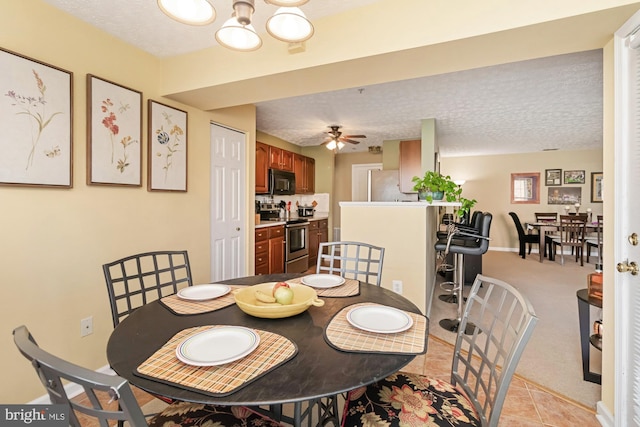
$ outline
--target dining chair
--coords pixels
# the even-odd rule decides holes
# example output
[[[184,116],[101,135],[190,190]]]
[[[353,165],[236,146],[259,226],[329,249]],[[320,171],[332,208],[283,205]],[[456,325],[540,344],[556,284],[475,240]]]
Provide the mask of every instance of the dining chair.
[[[21,353],[30,361],[47,392],[52,403],[66,405],[69,409],[69,424],[74,427],[81,427],[80,419],[89,418],[96,421],[99,426],[107,427],[115,421],[120,425],[126,422],[135,427],[145,426],[160,427],[171,425],[178,426],[231,425],[276,427],[280,424],[243,406],[233,407],[214,406],[199,403],[177,402],[169,405],[159,413],[148,417],[144,415],[133,393],[128,381],[118,375],[110,375],[90,370],[57,357],[40,348],[25,325],[15,328],[13,332],[14,342]],[[73,387],[80,387],[86,395],[86,399],[72,399],[67,390]]]
[[[564,265],[564,256],[565,248],[571,248],[571,254],[575,253],[576,263],[579,259],[581,267],[584,265],[584,257],[585,235],[586,223],[587,217],[580,215],[560,215],[559,232],[558,236],[547,237],[549,256],[549,260],[555,260],[556,248],[560,246],[561,264]]]
[[[558,213],[556,212],[536,212],[535,215],[534,213],[536,222],[557,222],[558,218]]]
[[[384,248],[361,242],[345,241],[340,241],[336,242],[324,242],[319,245],[316,273],[338,274],[345,278],[355,279],[378,286],[381,285],[382,270],[385,250]]]
[[[528,245],[528,252],[530,255],[532,248],[532,244],[539,244],[540,235],[534,234],[526,233],[517,214],[514,212],[509,212],[509,214],[512,218],[514,222],[518,234],[519,242],[519,254],[524,260],[526,257],[526,245]]]
[[[139,307],[157,299],[177,293],[183,287],[192,286],[192,277],[187,250],[181,251],[158,251],[142,253],[129,256],[103,265],[103,269],[110,301],[113,325],[115,327],[126,317]]]
[[[597,222],[596,233],[595,237],[591,236],[585,238],[586,248],[587,253],[586,258],[588,264],[591,254],[591,249],[596,248],[598,252],[598,264],[602,265],[602,251],[603,219],[603,215],[597,215]]]
[[[458,426],[497,426],[508,388],[517,365],[537,322],[535,311],[526,297],[517,289],[505,282],[478,274],[469,293],[461,325],[457,334],[453,356],[450,382],[413,373],[397,372],[378,382],[350,391],[343,412],[342,427],[349,427],[378,425],[393,426],[409,425]],[[470,325],[474,332],[468,336],[464,332]]]

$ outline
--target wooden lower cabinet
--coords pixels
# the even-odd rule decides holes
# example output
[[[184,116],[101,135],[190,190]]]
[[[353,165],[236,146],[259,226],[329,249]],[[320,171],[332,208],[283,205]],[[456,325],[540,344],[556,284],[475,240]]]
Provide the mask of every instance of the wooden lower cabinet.
[[[284,225],[260,228],[255,230],[255,274],[275,274],[284,273],[284,253],[285,249],[284,232]]]
[[[328,219],[322,219],[320,220],[314,220],[310,221],[309,232],[309,269],[317,264],[318,250],[320,243],[328,241]]]

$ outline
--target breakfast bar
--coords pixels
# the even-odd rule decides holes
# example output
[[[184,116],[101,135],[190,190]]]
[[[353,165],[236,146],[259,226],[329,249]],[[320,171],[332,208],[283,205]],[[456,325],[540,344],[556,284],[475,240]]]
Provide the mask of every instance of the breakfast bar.
[[[430,202],[340,202],[341,234],[341,241],[360,241],[385,248],[384,271],[382,278],[382,286],[400,293],[420,308],[421,312],[428,315],[429,302],[435,281],[435,251],[436,233],[441,209],[453,209],[462,205],[457,202],[434,201]]]

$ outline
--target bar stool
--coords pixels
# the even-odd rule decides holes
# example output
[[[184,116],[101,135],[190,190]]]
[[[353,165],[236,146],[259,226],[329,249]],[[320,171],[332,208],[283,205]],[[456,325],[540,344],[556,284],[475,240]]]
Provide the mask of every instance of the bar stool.
[[[464,255],[483,255],[488,250],[489,244],[489,234],[492,216],[489,212],[480,213],[479,225],[478,229],[456,225],[451,227],[446,241],[439,240],[435,245],[435,250],[455,254],[454,263],[455,267],[453,285],[452,291],[457,295],[457,311],[455,319],[442,319],[439,323],[441,327],[453,332],[457,332],[462,316],[463,304],[464,272]],[[474,329],[474,325],[468,325],[464,334],[472,334]]]
[[[449,234],[449,230],[453,230],[450,225],[462,227],[467,231],[475,234],[479,234],[479,221],[481,217],[481,211],[474,211],[469,225],[457,223],[450,221],[446,222],[447,226],[447,231],[439,231],[436,233],[438,241],[441,243],[445,243]],[[455,283],[456,283],[456,279],[454,277],[453,281],[447,281],[440,284],[440,288],[446,293],[438,296],[439,300],[448,303],[457,304],[458,300]],[[453,264],[449,264],[446,260],[448,253],[436,248],[438,258],[436,262],[436,272],[440,273],[444,278],[448,272],[454,272],[455,276],[455,259]],[[473,231],[469,230],[470,226],[474,229]],[[445,222],[443,216],[443,224]]]

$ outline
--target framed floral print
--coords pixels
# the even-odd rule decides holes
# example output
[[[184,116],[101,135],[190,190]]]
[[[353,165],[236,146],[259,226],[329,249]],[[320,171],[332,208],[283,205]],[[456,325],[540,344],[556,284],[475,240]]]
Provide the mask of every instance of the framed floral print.
[[[148,99],[148,176],[147,185],[148,191],[187,191],[187,112],[163,104],[153,100]]]
[[[87,73],[87,145],[87,184],[94,185],[142,186],[142,150],[141,146],[142,126],[142,93],[137,91],[97,77]]]
[[[596,203],[603,203],[603,172],[591,172],[591,202]]]
[[[16,53],[0,48],[0,125],[3,130],[3,136],[0,141],[0,185],[19,185],[35,187],[69,188],[73,187],[72,176],[72,101],[73,73]]]

